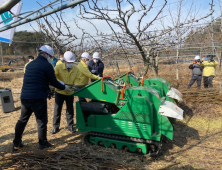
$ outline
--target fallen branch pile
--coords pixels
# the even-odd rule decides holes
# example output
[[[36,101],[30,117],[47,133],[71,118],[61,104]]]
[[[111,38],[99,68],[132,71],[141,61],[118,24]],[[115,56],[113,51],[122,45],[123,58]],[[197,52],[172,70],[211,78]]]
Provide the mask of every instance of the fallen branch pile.
[[[41,169],[60,170],[77,169],[86,170],[84,169],[91,170],[107,170],[112,169],[116,170],[121,169],[130,169],[113,160],[110,154],[110,158],[103,158],[99,155],[94,155],[88,150],[83,149],[79,149],[77,150],[70,150],[54,151],[50,151],[40,152],[40,151],[29,153],[21,153],[15,154],[8,156],[3,157],[1,161],[6,162],[11,162],[12,160],[13,164],[12,166],[7,168],[8,169]],[[4,167],[1,168],[5,169]]]
[[[186,102],[187,101],[194,103],[199,103],[212,104],[216,104],[220,105],[222,101],[222,97],[221,94],[220,94],[218,89],[212,88],[207,88],[209,89],[193,90],[184,90],[183,93],[183,98]]]

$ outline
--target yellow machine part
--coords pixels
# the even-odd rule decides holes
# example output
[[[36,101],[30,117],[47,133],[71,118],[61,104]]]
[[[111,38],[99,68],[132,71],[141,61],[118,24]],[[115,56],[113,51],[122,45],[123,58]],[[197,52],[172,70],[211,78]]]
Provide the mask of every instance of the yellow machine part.
[[[0,70],[5,71],[10,70],[8,69],[12,69],[12,67],[7,65],[2,65],[1,67],[0,65]]]

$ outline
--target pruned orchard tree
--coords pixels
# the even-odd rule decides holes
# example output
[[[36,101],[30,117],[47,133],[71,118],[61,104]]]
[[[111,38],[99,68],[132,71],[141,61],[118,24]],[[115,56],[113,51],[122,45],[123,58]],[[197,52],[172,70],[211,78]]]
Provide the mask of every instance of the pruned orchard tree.
[[[171,6],[169,4],[168,9],[169,18],[165,21],[161,20],[162,25],[164,30],[168,30],[166,29],[172,30],[169,32],[169,36],[168,40],[176,46],[176,78],[178,82],[179,80],[179,64],[178,62],[182,46],[188,34],[189,33],[194,29],[193,24],[207,18],[212,15],[214,11],[212,10],[207,14],[203,16],[204,15],[199,15],[199,17],[197,17],[199,13],[198,8],[195,7],[194,1],[180,0],[179,0],[177,4],[176,5],[176,10],[172,10]],[[213,1],[214,0],[212,0],[212,4],[210,4],[210,9],[212,9]],[[185,3],[189,7],[185,9],[184,10]],[[170,23],[170,28],[169,26]],[[179,81],[178,84],[179,86]]]
[[[75,26],[75,31],[73,31],[69,25],[68,25],[64,19],[63,12],[58,12],[54,14],[43,18],[36,21],[38,26],[38,30],[31,25],[34,31],[43,33],[45,36],[48,42],[50,42],[53,47],[57,49],[59,53],[63,53],[68,50],[73,52],[76,56],[78,58],[80,58],[82,52],[85,51],[90,48],[89,54],[90,53],[92,53],[97,50],[101,50],[102,48],[101,43],[103,42],[98,41],[90,34],[83,28],[80,27],[77,20],[73,19],[73,22]],[[90,21],[87,22],[94,26]]]
[[[96,0],[92,0],[87,2],[88,6],[81,4],[79,5],[80,9],[79,15],[81,19],[86,20],[103,20],[107,22],[112,30],[113,30],[114,36],[105,37],[111,41],[117,41],[121,46],[123,51],[127,52],[127,48],[131,47],[136,46],[143,60],[145,68],[143,71],[143,75],[146,75],[150,64],[150,59],[147,55],[145,47],[146,47],[148,41],[152,42],[153,40],[149,38],[148,34],[145,33],[159,17],[167,3],[167,1],[163,0],[163,4],[159,10],[153,9],[155,0],[148,2],[144,0],[137,0],[137,4],[131,0],[125,0],[127,1],[119,0],[115,1],[113,6],[105,6]],[[119,28],[120,32],[118,33],[114,30],[114,26]],[[155,14],[151,17],[147,17],[151,12]],[[138,21],[133,21],[134,17],[136,17]]]
[[[43,18],[36,21],[38,25],[38,30],[32,26],[32,27],[35,31],[39,32],[39,31],[44,34],[48,42],[50,42],[57,50],[58,48],[59,53],[64,53],[64,51],[67,47],[68,46],[77,39],[76,35],[73,35],[70,30],[70,28],[64,21],[62,16],[62,12],[59,12],[59,14],[57,13],[56,12],[54,16],[52,15],[51,15],[48,17],[43,17]]]
[[[180,28],[191,24],[199,21],[209,16],[213,13],[197,18],[195,17],[196,11],[192,11],[193,6],[190,7],[190,10],[184,20],[180,19],[184,17],[181,13],[183,0],[178,1],[178,9],[176,14],[171,12],[171,19],[174,21],[169,24],[162,27],[160,32],[155,26],[161,18],[166,19],[166,16],[164,16],[163,11],[167,4],[167,0],[162,0],[162,5],[157,8],[154,5],[156,0],[149,1],[143,0],[134,1],[130,0],[122,1],[124,0],[117,0],[111,5],[107,6],[97,0],[87,1],[88,6],[81,4],[79,5],[80,9],[79,17],[84,20],[101,20],[106,21],[114,32],[115,36],[107,36],[106,39],[117,42],[121,45],[123,50],[127,52],[127,48],[136,47],[140,53],[144,63],[143,75],[147,74],[150,65],[154,68],[156,76],[158,67],[156,64],[156,58],[160,47],[163,48],[162,44],[166,42],[167,40],[172,42],[174,39],[179,44],[178,49],[180,45],[183,40],[181,35],[185,35],[188,30],[181,30]],[[171,38],[170,39],[168,35],[172,33],[174,38],[177,37],[176,39]],[[114,28],[120,32],[114,31]],[[156,29],[158,31],[152,31]],[[179,51],[178,54],[179,57]]]

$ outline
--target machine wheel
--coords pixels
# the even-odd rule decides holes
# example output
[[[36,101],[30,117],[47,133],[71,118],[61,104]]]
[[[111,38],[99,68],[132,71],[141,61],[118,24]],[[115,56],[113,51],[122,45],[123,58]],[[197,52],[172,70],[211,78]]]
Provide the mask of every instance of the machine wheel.
[[[129,151],[129,148],[125,145],[121,148],[125,151]]]
[[[142,153],[142,149],[140,148],[138,148],[137,147],[136,152],[141,154]]]
[[[104,147],[105,146],[103,142],[101,141],[99,141],[98,144],[99,146]]]
[[[87,146],[92,146],[94,144],[92,143],[91,143],[89,139],[90,139],[90,134],[86,134],[84,138],[84,141]]]
[[[151,144],[150,146],[150,150],[149,155],[152,157],[157,157],[160,153],[160,147],[157,143],[157,145],[155,144]]]
[[[153,145],[150,145],[151,153],[156,153],[158,150],[157,146]]]
[[[110,148],[115,149],[116,149],[116,145],[113,143],[111,143],[110,146]]]

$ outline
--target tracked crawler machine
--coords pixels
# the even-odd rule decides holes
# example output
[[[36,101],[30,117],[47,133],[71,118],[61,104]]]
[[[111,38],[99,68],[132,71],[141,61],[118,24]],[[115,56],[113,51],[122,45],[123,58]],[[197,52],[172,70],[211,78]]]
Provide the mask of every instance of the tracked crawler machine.
[[[163,93],[161,93],[153,87],[145,86],[133,86],[125,83],[121,77],[119,80],[114,80],[110,77],[104,77],[100,80],[98,80],[88,85],[73,94],[76,96],[84,97],[92,100],[88,102],[76,102],[76,121],[78,130],[82,132],[87,132],[84,139],[85,143],[88,145],[94,144],[112,148],[123,149],[133,152],[139,152],[144,154],[157,155],[161,148],[163,138],[167,137],[172,140],[173,138],[173,119],[176,118],[183,119],[183,110],[178,107],[173,101],[167,100]]]

